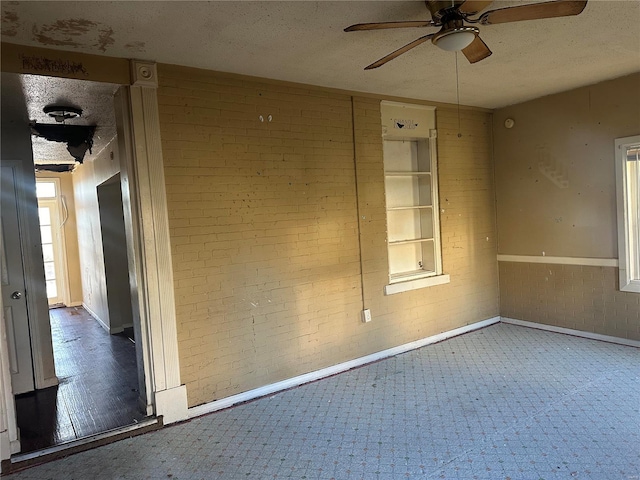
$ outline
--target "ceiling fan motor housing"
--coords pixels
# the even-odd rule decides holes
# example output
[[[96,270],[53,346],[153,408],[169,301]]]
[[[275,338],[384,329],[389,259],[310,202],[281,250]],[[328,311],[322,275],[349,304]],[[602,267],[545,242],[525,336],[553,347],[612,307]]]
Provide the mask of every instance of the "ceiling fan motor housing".
[[[431,14],[432,18],[437,25],[444,23],[446,20],[447,15],[453,12],[459,14],[458,7],[465,2],[462,0],[457,0],[452,2],[451,0],[425,0],[427,8]]]

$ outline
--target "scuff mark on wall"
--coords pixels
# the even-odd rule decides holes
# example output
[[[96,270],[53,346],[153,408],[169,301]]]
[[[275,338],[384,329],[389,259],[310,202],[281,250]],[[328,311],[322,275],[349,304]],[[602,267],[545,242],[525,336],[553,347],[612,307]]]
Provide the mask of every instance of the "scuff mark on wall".
[[[105,52],[107,47],[115,43],[113,36],[113,29],[96,22],[84,19],[69,19],[65,20],[58,20],[53,23],[40,26],[33,24],[32,31],[34,40],[44,45],[81,47],[84,46],[92,46],[97,47],[100,51]],[[97,39],[86,38],[86,37],[97,34]]]
[[[21,23],[17,14],[18,13],[8,10],[3,10],[2,13],[1,31],[2,35],[12,37],[16,36]]]

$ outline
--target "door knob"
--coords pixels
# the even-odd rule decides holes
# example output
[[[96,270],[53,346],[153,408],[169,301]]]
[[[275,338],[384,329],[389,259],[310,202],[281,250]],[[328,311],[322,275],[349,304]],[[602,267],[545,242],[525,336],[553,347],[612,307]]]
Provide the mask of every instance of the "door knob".
[[[14,299],[18,300],[18,299],[22,298],[22,293],[18,291],[16,291],[11,294],[11,298]]]

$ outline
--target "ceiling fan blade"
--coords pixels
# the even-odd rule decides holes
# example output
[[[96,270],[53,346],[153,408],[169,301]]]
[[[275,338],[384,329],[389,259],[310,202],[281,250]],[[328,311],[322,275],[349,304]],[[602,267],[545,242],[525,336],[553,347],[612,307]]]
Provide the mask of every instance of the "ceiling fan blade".
[[[490,56],[492,52],[480,37],[481,36],[477,35],[476,36],[472,43],[468,46],[462,50],[462,52],[471,64],[478,62]]]
[[[469,15],[473,15],[483,10],[493,2],[492,0],[467,0],[461,5],[458,10]]]
[[[420,27],[427,27],[434,26],[434,22],[430,20],[426,20],[424,21],[406,21],[392,22],[370,23],[365,23],[352,25],[344,29],[345,32],[387,29],[397,28]]]
[[[391,60],[405,53],[411,49],[419,45],[432,38],[435,34],[430,34],[419,38],[408,44],[398,49],[384,57],[373,63],[364,68],[368,70],[380,67]]]
[[[583,11],[587,3],[587,0],[556,0],[556,1],[509,7],[490,11],[483,14],[479,19],[480,24],[495,24],[558,17],[577,15]]]

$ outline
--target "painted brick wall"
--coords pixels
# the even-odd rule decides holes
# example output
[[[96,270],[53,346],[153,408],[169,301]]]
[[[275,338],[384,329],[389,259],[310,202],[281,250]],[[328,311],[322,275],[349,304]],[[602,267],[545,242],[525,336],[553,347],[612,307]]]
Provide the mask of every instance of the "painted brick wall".
[[[182,383],[186,383],[190,407],[498,315],[498,288],[490,114],[463,110],[463,138],[458,138],[455,110],[438,110],[444,269],[452,278],[451,284],[384,297],[383,288],[387,280],[386,227],[379,99],[361,98],[319,88],[273,82],[180,67],[160,65],[159,102],[173,261]],[[368,324],[360,323],[361,308],[371,308],[374,320]]]
[[[496,254],[496,236],[493,179],[493,168],[491,158],[491,118],[489,114],[470,111],[461,111],[461,138],[458,137],[458,123],[455,108],[441,108],[437,109],[438,154],[443,270],[451,276],[452,283],[388,296],[383,295],[383,288],[388,282],[386,231],[380,113],[380,100],[356,98],[354,102],[356,153],[358,168],[358,188],[362,237],[363,285],[366,307],[372,310],[374,321],[366,327],[371,331],[362,340],[374,351],[421,338],[497,315],[498,295]]]
[[[510,255],[602,258],[615,259],[618,255],[614,145],[615,138],[636,135],[640,130],[640,72],[631,75],[509,106],[494,112],[494,134],[497,208],[499,231],[499,253]],[[582,267],[539,264],[523,265],[500,261],[501,315],[513,318],[639,340],[640,312],[639,294],[618,292],[617,268]],[[564,185],[553,181],[543,172],[545,163],[563,175]],[[504,127],[505,118],[515,119],[515,126],[509,130]]]
[[[613,267],[603,267],[504,262],[500,262],[501,315],[512,318],[640,341],[640,294],[618,291],[618,269]]]

